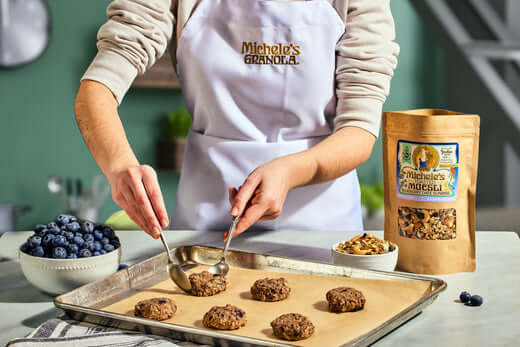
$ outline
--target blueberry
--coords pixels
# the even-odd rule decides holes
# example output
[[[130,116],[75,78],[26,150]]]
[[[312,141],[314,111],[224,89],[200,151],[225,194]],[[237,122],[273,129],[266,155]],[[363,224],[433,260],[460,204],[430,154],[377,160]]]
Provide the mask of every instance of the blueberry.
[[[462,291],[464,292],[461,292],[459,298],[462,303],[466,303],[470,301],[471,297],[471,294],[466,291]]]
[[[102,233],[104,226],[103,224],[95,224],[94,229],[95,230],[101,231]]]
[[[104,246],[104,250],[107,250],[105,251],[110,252],[114,250],[116,248],[111,244],[105,244]]]
[[[60,228],[56,226],[56,227],[47,228],[47,232],[50,233],[56,234],[60,232]]]
[[[57,224],[61,225],[65,225],[71,222],[68,215],[66,215],[60,214],[62,215],[58,215],[56,219]]]
[[[43,224],[37,224],[34,228],[33,230],[37,233],[47,228],[47,226]]]
[[[102,255],[107,253],[107,251],[103,249],[102,249],[101,248],[100,253]]]
[[[93,242],[94,240],[94,236],[91,234],[85,234],[84,237],[83,237],[86,242],[90,242],[89,241]]]
[[[75,234],[73,232],[67,231],[64,236],[65,236],[67,240],[72,241],[75,236]]]
[[[94,241],[93,243],[93,247],[94,251],[98,251],[98,252],[102,249],[104,245],[100,244],[102,243],[98,241]]]
[[[86,241],[83,247],[87,249],[88,249],[93,252],[94,250],[94,242],[92,241]]]
[[[73,232],[75,233],[80,231],[81,227],[80,227],[79,223],[75,222],[71,222],[65,225],[68,231]]]
[[[102,246],[103,245],[110,243],[110,241],[107,237],[103,237],[100,242],[101,242]]]
[[[56,224],[58,223],[52,222],[51,222],[47,224],[47,228],[49,229],[53,229],[57,228],[59,229],[58,225]]]
[[[58,235],[51,241],[52,245],[52,246],[57,247],[65,246],[67,243],[67,241],[65,237],[66,236]]]
[[[118,238],[114,239],[111,242],[111,244],[115,247],[113,248],[118,248],[120,246],[120,242]]]
[[[103,233],[105,237],[107,237],[111,239],[115,237],[115,234],[112,228],[108,226],[105,226],[103,229]]]
[[[43,248],[40,246],[38,246],[31,250],[31,255],[37,257],[44,257],[45,253]]]
[[[85,221],[81,223],[81,231],[84,233],[92,233],[94,230],[94,224],[92,222],[88,221]]]
[[[41,245],[42,238],[41,237],[37,235],[33,235],[27,240],[28,244],[28,246],[32,249],[37,247]]]
[[[77,254],[79,250],[79,246],[76,244],[69,244],[67,248],[67,249],[70,255],[72,253]]]
[[[89,257],[92,255],[91,251],[85,248],[84,248],[79,251],[78,256],[82,258]]]
[[[95,229],[93,234],[96,240],[100,240],[104,237],[103,233],[97,230],[96,231]]]
[[[80,247],[82,247],[83,246],[85,242],[83,238],[79,236],[75,236],[73,239],[73,243],[79,246]]]
[[[479,295],[472,295],[470,301],[471,306],[479,306],[483,304],[483,298]]]
[[[35,230],[34,235],[38,236],[42,238],[48,233],[47,230],[47,228],[44,229],[40,231],[36,231]]]
[[[62,247],[55,247],[52,252],[52,257],[58,259],[65,259],[67,256],[67,251]]]
[[[67,259],[75,259],[77,258],[77,254],[75,253],[70,253],[67,255]]]
[[[52,240],[56,237],[56,235],[49,233],[45,235],[42,240],[42,245],[43,247],[47,247],[47,246],[51,245]]]
[[[93,256],[99,256],[100,254],[100,252],[98,251],[94,251],[93,254]]]
[[[128,265],[123,263],[119,265],[118,270],[119,271],[123,269],[129,268],[128,267]]]
[[[74,222],[78,222],[78,218],[72,215],[67,216],[69,217],[69,219],[70,223]]]
[[[21,245],[20,250],[25,253],[30,254],[30,248],[28,242],[26,242]]]

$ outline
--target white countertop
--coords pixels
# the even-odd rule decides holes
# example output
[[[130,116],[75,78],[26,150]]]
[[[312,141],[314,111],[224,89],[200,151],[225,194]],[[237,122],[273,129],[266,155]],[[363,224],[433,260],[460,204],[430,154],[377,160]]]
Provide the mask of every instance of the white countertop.
[[[376,346],[510,346],[520,344],[520,330],[517,325],[520,320],[520,240],[515,232],[477,232],[477,272],[438,276],[448,282],[448,287],[431,306],[418,316],[376,342]],[[15,337],[21,337],[46,320],[58,316],[61,312],[53,307],[52,298],[32,287],[25,279],[16,258],[17,247],[28,237],[29,233],[17,232],[4,234],[0,239],[0,256],[9,259],[0,263],[0,346]],[[314,232],[274,231],[270,232],[249,232],[232,241],[230,248],[249,251],[331,263],[330,248],[333,243],[344,240],[347,235],[337,232]],[[122,263],[132,264],[162,251],[162,243],[139,231],[119,231],[119,236],[123,245]],[[222,246],[219,232],[167,231],[167,238],[170,246],[198,244]],[[468,307],[454,301],[463,290],[484,296],[484,304],[480,307]],[[375,231],[374,235],[382,237],[382,232]]]

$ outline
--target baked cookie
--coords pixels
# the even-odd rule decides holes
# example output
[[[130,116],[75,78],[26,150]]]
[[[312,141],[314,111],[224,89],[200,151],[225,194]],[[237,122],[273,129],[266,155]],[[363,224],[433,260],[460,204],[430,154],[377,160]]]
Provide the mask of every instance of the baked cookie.
[[[275,337],[282,339],[291,341],[295,341],[305,339],[311,336],[314,332],[315,328],[312,322],[306,317],[300,314],[296,313],[287,313],[289,314],[284,314],[278,317],[270,323]]]
[[[197,296],[211,296],[219,293],[225,290],[227,286],[227,282],[225,277],[214,275],[207,271],[202,271],[204,272],[190,274],[189,278],[191,285],[191,291],[192,295]]]
[[[250,289],[251,295],[255,300],[272,302],[276,301],[280,301],[285,299],[290,295],[291,290],[286,279],[282,277],[277,279],[271,278],[266,278],[257,280]]]
[[[234,330],[239,328],[245,325],[247,321],[246,314],[243,310],[235,306],[227,304],[226,306],[215,306],[211,308],[208,312],[206,312],[203,318],[203,323],[206,327],[215,329],[224,330]]]
[[[336,313],[357,311],[363,309],[365,304],[366,300],[362,292],[353,288],[347,287],[340,287],[333,289],[329,290],[326,295],[326,299],[328,302],[329,310]]]
[[[168,319],[174,316],[177,309],[176,305],[171,299],[162,297],[164,298],[154,298],[140,301],[135,305],[134,310],[134,316],[141,317],[160,321]]]

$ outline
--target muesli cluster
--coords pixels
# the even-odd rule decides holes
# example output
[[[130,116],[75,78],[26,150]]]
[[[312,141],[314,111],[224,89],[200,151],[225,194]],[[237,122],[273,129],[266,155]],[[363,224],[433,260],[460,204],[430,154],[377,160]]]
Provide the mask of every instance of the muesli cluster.
[[[398,219],[400,235],[407,238],[427,240],[448,240],[456,238],[456,212],[455,208],[439,209],[414,208],[410,207],[399,207],[398,212]]]
[[[365,233],[356,236],[350,240],[341,243],[337,246],[336,251],[349,254],[362,255],[368,255],[383,254],[391,252],[395,249],[395,245],[389,241],[380,239],[369,233]]]

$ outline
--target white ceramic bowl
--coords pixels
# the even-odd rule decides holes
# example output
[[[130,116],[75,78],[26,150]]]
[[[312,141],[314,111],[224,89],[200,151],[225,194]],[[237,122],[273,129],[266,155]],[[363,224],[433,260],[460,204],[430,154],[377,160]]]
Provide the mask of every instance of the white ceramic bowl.
[[[396,244],[394,250],[388,253],[372,255],[361,255],[349,254],[336,251],[337,247],[340,242],[333,244],[331,251],[334,264],[347,266],[357,268],[378,270],[387,271],[394,271],[397,263],[398,253],[398,247]]]
[[[62,294],[87,283],[107,276],[116,272],[120,264],[121,250],[121,246],[115,250],[105,254],[86,258],[68,259],[57,259],[38,257],[34,257],[19,250],[19,257],[22,271],[29,282],[41,290],[53,294]]]

